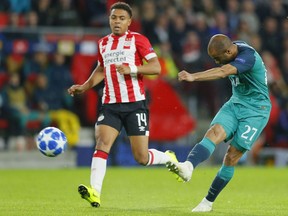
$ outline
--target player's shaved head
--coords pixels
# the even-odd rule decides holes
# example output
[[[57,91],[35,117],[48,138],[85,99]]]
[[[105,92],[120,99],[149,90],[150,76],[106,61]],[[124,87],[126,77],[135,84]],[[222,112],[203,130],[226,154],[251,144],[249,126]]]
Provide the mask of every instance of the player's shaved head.
[[[238,48],[237,47],[230,39],[230,38],[225,35],[221,34],[217,34],[213,36],[212,36],[209,42],[207,49],[209,56],[214,59],[215,63],[220,64],[226,64],[233,60],[236,56],[238,52]]]
[[[208,53],[214,55],[218,55],[223,53],[232,46],[233,43],[232,42],[228,36],[221,34],[217,34],[212,37],[211,38],[208,45]]]

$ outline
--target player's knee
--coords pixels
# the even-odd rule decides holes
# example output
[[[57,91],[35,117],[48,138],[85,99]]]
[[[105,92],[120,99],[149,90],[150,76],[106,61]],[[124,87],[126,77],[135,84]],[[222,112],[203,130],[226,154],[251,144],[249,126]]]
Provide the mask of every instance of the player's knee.
[[[145,166],[148,162],[148,155],[146,154],[135,154],[134,157],[137,163],[139,163],[141,165]]]
[[[105,151],[105,152],[109,152],[112,145],[112,144],[102,139],[100,139],[98,138],[96,142],[96,144],[95,149],[99,149]]]
[[[205,136],[209,138],[209,139],[214,142],[212,143],[218,144],[222,142],[226,137],[226,133],[224,129],[221,125],[217,124],[216,124],[212,126],[207,132]]]

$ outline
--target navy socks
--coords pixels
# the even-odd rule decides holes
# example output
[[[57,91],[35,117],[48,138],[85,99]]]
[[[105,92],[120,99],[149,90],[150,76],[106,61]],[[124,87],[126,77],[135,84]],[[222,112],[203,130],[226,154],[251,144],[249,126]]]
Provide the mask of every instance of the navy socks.
[[[190,161],[193,165],[194,168],[200,163],[204,161],[209,158],[214,151],[215,149],[215,145],[211,140],[207,138],[203,138],[203,139],[200,143],[196,144],[192,150],[190,152],[187,158],[187,161]]]
[[[214,180],[208,192],[208,194],[206,197],[207,200],[211,202],[214,202],[216,198],[225,186],[226,186],[233,176],[234,172],[234,166],[228,166],[222,165],[222,166]]]

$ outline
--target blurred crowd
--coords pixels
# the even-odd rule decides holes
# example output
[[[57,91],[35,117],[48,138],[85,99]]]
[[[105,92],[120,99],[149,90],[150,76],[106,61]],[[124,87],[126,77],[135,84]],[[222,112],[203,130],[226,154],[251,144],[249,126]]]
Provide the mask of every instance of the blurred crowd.
[[[170,83],[188,105],[196,104],[193,108],[198,110],[196,118],[212,118],[219,108],[231,95],[229,80],[193,84],[177,82],[177,74],[179,70],[184,69],[192,72],[207,69],[215,65],[208,55],[206,50],[208,42],[211,36],[218,33],[226,34],[234,40],[243,40],[254,47],[262,56],[268,70],[268,81],[271,91],[271,99],[273,103],[273,108],[270,120],[262,140],[261,145],[288,147],[288,12],[288,1],[283,0],[145,0],[125,0],[133,7],[133,20],[130,30],[140,32],[147,36],[158,54],[162,68],[162,73],[161,77]],[[36,108],[37,116],[42,119],[44,125],[51,124],[41,111],[64,109],[72,111],[76,108],[63,92],[73,81],[69,72],[71,61],[57,52],[52,57],[44,52],[35,52],[32,56],[20,59],[10,54],[5,54],[1,60],[1,71],[14,75],[9,78],[8,86],[1,87],[2,93],[15,88],[16,84],[20,86],[28,99],[22,98],[24,104],[30,108]],[[1,16],[6,15],[6,23],[2,20],[2,26],[9,28],[13,27],[26,29],[42,27],[109,28],[108,18],[110,5],[117,1],[113,0],[2,0],[0,6]],[[42,105],[40,98],[45,98],[41,84],[47,80],[50,98]],[[11,35],[7,31],[4,37],[15,38],[15,34]],[[38,76],[28,76],[37,72]]]

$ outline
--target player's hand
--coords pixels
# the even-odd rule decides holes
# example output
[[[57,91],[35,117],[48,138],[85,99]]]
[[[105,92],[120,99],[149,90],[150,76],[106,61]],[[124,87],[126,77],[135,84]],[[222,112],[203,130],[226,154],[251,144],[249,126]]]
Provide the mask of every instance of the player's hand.
[[[67,90],[68,92],[72,97],[76,94],[80,94],[86,91],[85,90],[83,87],[83,85],[73,85]]]
[[[180,81],[184,81],[193,82],[194,80],[193,74],[191,74],[184,70],[183,70],[179,72],[178,75],[178,80]]]
[[[116,71],[121,74],[123,75],[124,74],[130,74],[131,72],[131,70],[129,66],[121,65],[116,65]]]

